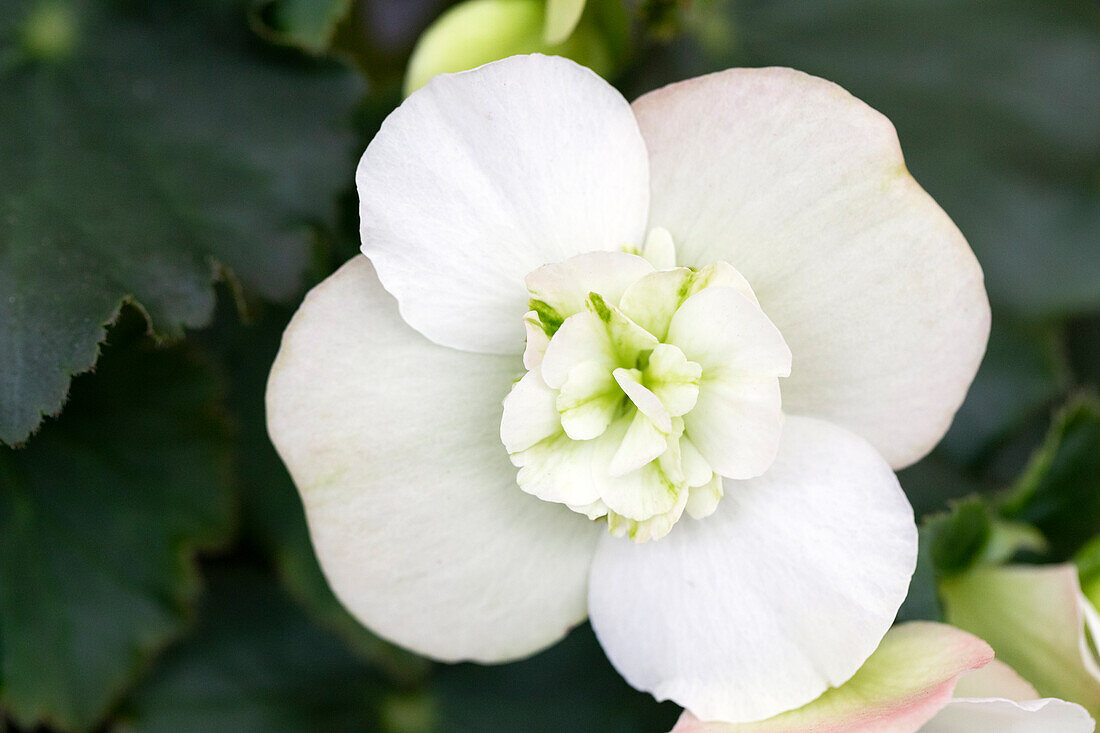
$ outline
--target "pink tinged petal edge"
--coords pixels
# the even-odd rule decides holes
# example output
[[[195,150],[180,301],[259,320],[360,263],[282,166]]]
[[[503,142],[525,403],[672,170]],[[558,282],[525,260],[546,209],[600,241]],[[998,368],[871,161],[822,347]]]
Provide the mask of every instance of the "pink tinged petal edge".
[[[910,622],[893,627],[884,638],[878,649],[848,682],[827,692],[801,708],[763,721],[737,724],[701,721],[685,710],[672,733],[915,733],[951,701],[956,684],[963,675],[990,662],[993,657],[992,649],[978,638],[947,625],[928,622]]]
[[[989,664],[962,677],[955,689],[955,698],[1001,698],[1016,701],[1037,700],[1040,696],[1033,686],[1003,661],[995,658]]]
[[[1079,705],[1054,698],[1041,698],[1035,688],[1004,662],[995,659],[985,666],[963,675],[954,689],[954,698],[930,721],[921,729],[921,733],[1093,733],[1094,724],[1087,711]]]
[[[747,278],[769,318],[776,324],[794,353],[793,370],[782,388],[786,411],[827,419],[865,437],[898,469],[918,460],[936,444],[947,429],[976,372],[988,338],[990,315],[981,269],[958,228],[907,172],[894,127],[886,118],[833,83],[790,69],[731,69],[673,84],[642,96],[632,104],[649,153],[651,190],[650,225],[668,228],[677,246],[678,264],[700,266],[726,260]]]

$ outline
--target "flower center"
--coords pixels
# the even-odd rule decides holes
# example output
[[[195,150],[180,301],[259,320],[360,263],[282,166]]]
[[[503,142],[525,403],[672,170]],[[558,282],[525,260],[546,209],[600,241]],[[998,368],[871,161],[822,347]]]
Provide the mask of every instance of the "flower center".
[[[526,277],[531,309],[525,316],[527,343],[523,359],[527,374],[515,384],[505,401],[500,437],[518,469],[518,486],[543,500],[562,503],[593,519],[606,517],[611,532],[640,542],[665,536],[685,512],[698,520],[714,512],[723,493],[722,475],[741,474],[741,468],[719,471],[731,456],[721,446],[723,429],[707,430],[731,396],[747,385],[753,390],[789,373],[790,355],[782,338],[760,310],[748,282],[724,261],[699,269],[674,266],[673,242],[667,231],[658,228],[649,235],[642,255],[619,252],[593,252],[539,268]],[[780,418],[777,385],[773,405],[764,406],[777,422]],[[765,353],[765,359],[745,359],[744,349]],[[741,344],[755,335],[766,344]]]

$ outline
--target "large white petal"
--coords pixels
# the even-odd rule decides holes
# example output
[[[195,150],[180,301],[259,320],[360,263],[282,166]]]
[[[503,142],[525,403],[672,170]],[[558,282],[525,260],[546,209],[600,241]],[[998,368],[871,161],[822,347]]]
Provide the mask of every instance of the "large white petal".
[[[642,245],[648,202],[647,156],[631,110],[619,93],[594,73],[566,59],[533,55],[507,58],[467,72],[438,76],[410,97],[388,117],[362,157],[357,173],[364,255],[370,256],[386,289],[396,296],[405,321],[437,343],[476,352],[517,353],[523,350],[523,318],[527,296],[523,278],[538,267],[584,252]]]
[[[437,659],[499,661],[521,657],[553,643],[585,617],[585,582],[599,527],[563,507],[545,503],[522,492],[499,436],[503,400],[521,367],[518,357],[476,355],[435,346],[399,318],[394,300],[382,288],[366,258],[356,257],[308,295],[286,332],[267,386],[268,432],[301,492],[315,548],[326,576],[343,604],[373,631],[397,643]]]
[[[697,521],[681,521],[664,539],[640,546],[607,537],[600,541],[591,571],[589,609],[594,629],[613,664],[633,686],[683,705],[701,719],[740,722],[764,719],[802,705],[849,678],[877,647],[905,596],[916,559],[917,536],[912,511],[887,463],[863,439],[822,420],[792,416],[787,419],[778,456],[769,471],[757,479],[725,482],[725,495],[713,516]]]
[[[666,227],[673,235],[682,265],[702,266],[725,259],[746,276],[764,309],[782,333],[795,356],[792,374],[782,387],[786,410],[826,418],[864,436],[897,468],[923,457],[945,432],[976,371],[989,333],[989,310],[980,269],[968,245],[950,219],[907,173],[894,129],[887,119],[832,83],[788,69],[735,69],[675,84],[643,96],[633,104],[650,156],[652,197],[650,225]]]

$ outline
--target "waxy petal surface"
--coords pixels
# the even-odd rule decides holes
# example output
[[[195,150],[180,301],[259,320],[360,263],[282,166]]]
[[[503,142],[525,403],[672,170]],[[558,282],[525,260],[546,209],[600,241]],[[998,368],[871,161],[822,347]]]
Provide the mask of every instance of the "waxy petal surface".
[[[555,393],[546,386],[537,372],[529,372],[517,383],[504,400],[500,434],[501,440],[508,453],[520,452],[527,449],[539,442],[560,432],[562,428],[561,418],[557,409]]]
[[[818,419],[791,416],[787,419],[778,456],[766,474],[750,481],[725,481],[725,495],[714,514],[701,521],[684,520],[663,540],[639,546],[610,537],[601,538],[592,568],[589,605],[592,624],[612,663],[633,686],[687,707],[700,718],[742,722],[763,719],[800,706],[849,679],[878,646],[906,594],[916,558],[916,531],[912,511],[891,469],[864,439]]]
[[[646,151],[629,105],[616,90],[591,71],[563,58],[535,55],[512,57],[465,72],[438,76],[412,95],[387,118],[361,159],[356,176],[360,201],[362,252],[370,257],[385,288],[396,296],[403,319],[434,342],[463,350],[487,353],[520,353],[524,346],[523,314],[528,311],[524,276],[545,264],[587,252],[642,245],[649,201]]]
[[[925,455],[944,434],[977,369],[988,335],[990,316],[981,271],[966,241],[948,217],[907,173],[894,128],[887,119],[834,84],[792,69],[735,69],[677,83],[642,96],[633,106],[649,152],[652,199],[650,225],[667,228],[677,244],[679,265],[706,266],[722,259],[746,276],[768,317],[777,325],[794,355],[793,370],[783,387],[784,410],[829,419],[865,437],[898,469]]]
[[[609,303],[618,304],[628,287],[646,274],[653,272],[653,266],[640,256],[619,252],[591,252],[573,257],[566,261],[547,264],[526,276],[525,283],[531,297],[542,301],[556,309],[563,318],[584,311],[591,291],[598,293]]]
[[[392,641],[435,659],[498,662],[525,656],[554,643],[585,616],[586,578],[600,526],[560,506],[543,502],[518,490],[515,471],[500,440],[501,404],[521,366],[519,358],[465,353],[435,345],[405,324],[365,258],[356,257],[309,293],[287,330],[268,383],[267,412],[269,433],[301,493],[314,545],[326,577],[342,603],[370,629]]]
[[[1036,692],[1007,666],[992,659],[993,651],[984,641],[951,626],[926,622],[912,622],[893,627],[869,659],[852,678],[803,707],[762,721],[740,724],[701,721],[685,710],[672,733],[919,733],[1093,733],[1093,721],[1082,707],[1057,699],[1036,699]],[[982,697],[969,696],[980,689]]]
[[[667,341],[680,348],[688,359],[701,365],[702,373],[696,405],[684,418],[686,433],[715,471],[728,478],[746,479],[764,474],[776,456],[782,427],[782,396],[778,378],[790,373],[792,355],[781,334],[757,305],[739,291],[728,287],[710,287],[688,298],[675,313],[668,330]]]

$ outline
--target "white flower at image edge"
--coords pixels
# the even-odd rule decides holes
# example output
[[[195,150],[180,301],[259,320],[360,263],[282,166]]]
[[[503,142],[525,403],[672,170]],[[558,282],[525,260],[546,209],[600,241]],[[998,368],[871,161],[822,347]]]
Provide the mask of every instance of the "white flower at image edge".
[[[268,429],[302,496],[316,552],[336,595],[370,630],[439,661],[507,662],[543,650],[588,616],[610,661],[633,686],[679,703],[704,719],[756,721],[802,705],[852,676],[890,628],[915,566],[916,534],[912,511],[892,472],[924,456],[944,434],[975,373],[988,337],[989,311],[979,266],[955,225],[909,175],[889,121],[832,83],[787,69],[736,69],[668,86],[629,104],[607,82],[569,60],[537,56],[514,57],[432,81],[388,116],[357,169],[364,251],[310,293],[285,333],[267,388]]]
[[[1055,698],[1041,698],[1034,687],[1009,666],[996,659],[990,646],[980,639],[951,626],[926,622],[911,622],[892,627],[874,653],[850,680],[801,708],[763,721],[738,724],[701,721],[689,712],[684,713],[671,733],[934,733],[1093,733],[1095,725],[1087,711],[1079,705]]]

